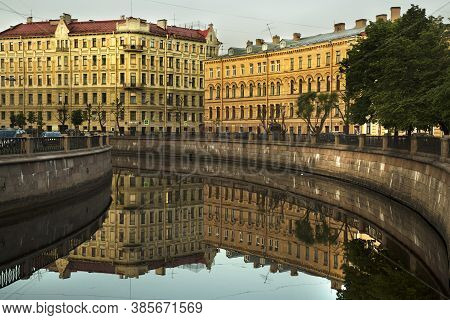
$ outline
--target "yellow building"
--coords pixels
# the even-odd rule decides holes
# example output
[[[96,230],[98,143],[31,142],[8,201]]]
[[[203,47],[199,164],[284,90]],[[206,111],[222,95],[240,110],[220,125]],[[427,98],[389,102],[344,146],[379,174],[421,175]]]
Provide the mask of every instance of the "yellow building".
[[[205,64],[206,75],[205,112],[207,131],[236,132],[264,132],[263,118],[267,121],[284,121],[288,132],[297,133],[307,133],[307,124],[297,116],[297,99],[299,94],[311,91],[322,92],[337,92],[340,96],[340,109],[345,110],[341,94],[345,87],[345,80],[339,69],[339,63],[347,56],[347,52],[358,39],[364,36],[367,20],[359,19],[353,28],[347,30],[344,23],[335,24],[334,32],[304,38],[298,33],[294,33],[292,39],[282,39],[278,36],[274,36],[271,42],[266,42],[262,39],[256,39],[255,43],[248,41],[245,48],[229,48],[228,54],[208,60]],[[337,107],[327,120],[324,127],[326,132],[344,132],[344,122]],[[349,129],[351,133],[381,134],[380,128],[372,126],[361,128],[355,126]],[[391,8],[391,19],[395,21],[400,15],[400,7]],[[387,19],[387,15],[378,15],[376,19]]]
[[[29,17],[26,23],[16,25],[0,33],[0,127],[9,127],[11,114],[23,113],[27,118],[30,111],[43,117],[43,129],[52,130],[62,129],[62,114],[77,109],[85,109],[88,104],[92,106],[92,121],[89,129],[87,121],[83,125],[84,129],[113,131],[118,130],[124,133],[170,131],[198,131],[203,123],[204,95],[204,62],[207,58],[217,56],[219,44],[212,24],[205,30],[199,30],[168,26],[166,20],[160,20],[154,24],[138,18],[126,18],[104,21],[79,21],[64,13],[59,20],[35,22]],[[118,111],[119,121],[117,126],[113,111]],[[122,101],[123,109],[112,107]],[[70,120],[63,124],[70,127]],[[35,123],[26,126],[38,127]]]

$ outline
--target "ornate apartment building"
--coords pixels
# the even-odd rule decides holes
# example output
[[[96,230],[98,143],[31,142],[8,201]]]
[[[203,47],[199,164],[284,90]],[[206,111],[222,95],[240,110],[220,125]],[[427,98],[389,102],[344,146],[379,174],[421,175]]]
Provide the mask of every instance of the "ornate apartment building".
[[[77,109],[86,110],[86,105],[91,105],[92,115],[91,128],[87,128],[87,121],[83,125],[84,129],[113,131],[118,130],[127,133],[145,133],[163,131],[199,131],[204,120],[204,60],[217,56],[220,45],[212,24],[205,30],[189,29],[167,25],[167,20],[159,20],[155,25],[142,19],[122,16],[120,20],[96,21],[78,21],[65,13],[60,19],[34,23],[32,18],[0,33],[0,127],[9,127],[11,115],[22,113],[27,117],[29,113],[39,114],[44,123],[43,128],[49,130],[61,129],[61,114]],[[119,115],[119,123],[117,126],[115,114]],[[71,125],[69,120],[64,125]],[[37,124],[27,124],[32,127]]]
[[[245,48],[229,48],[228,54],[208,60],[205,64],[206,76],[205,111],[207,131],[236,132],[263,132],[262,120],[284,122],[288,131],[294,133],[308,133],[307,123],[297,116],[297,101],[299,94],[307,92],[337,92],[340,97],[340,109],[345,110],[341,94],[345,87],[345,80],[339,69],[339,64],[346,56],[348,51],[358,38],[363,37],[367,23],[367,19],[359,19],[352,29],[346,29],[345,23],[334,24],[334,32],[303,38],[300,33],[294,33],[292,39],[282,39],[278,36],[274,36],[271,42],[266,42],[262,39],[256,39],[255,43],[248,41]],[[343,132],[344,123],[338,108],[334,108],[324,126],[326,132]],[[378,126],[366,124],[363,129],[353,125],[350,129],[350,133],[361,132],[369,134],[380,134]],[[394,20],[400,17],[400,7],[391,8],[391,19]],[[388,20],[386,14],[376,16],[376,19]]]
[[[203,242],[204,237],[203,232],[203,182],[197,178],[184,178],[177,175],[161,177],[136,175],[128,172],[118,172],[113,175],[112,204],[102,228],[96,232],[92,238],[74,250],[65,258],[58,260],[50,269],[59,272],[62,278],[70,277],[70,273],[79,271],[115,274],[125,278],[135,278],[154,270],[159,275],[165,275],[166,269],[184,265],[200,265],[204,267],[210,267],[207,251]]]

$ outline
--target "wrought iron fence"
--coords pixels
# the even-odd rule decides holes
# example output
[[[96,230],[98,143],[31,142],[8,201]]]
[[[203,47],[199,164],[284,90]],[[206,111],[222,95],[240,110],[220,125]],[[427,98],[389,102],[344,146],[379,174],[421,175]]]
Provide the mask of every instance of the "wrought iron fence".
[[[69,149],[72,150],[84,149],[87,148],[87,137],[69,137]]]
[[[64,151],[64,139],[65,138],[61,137],[41,138],[43,137],[39,138],[31,138],[31,142],[32,152],[34,153],[53,152],[60,151]]]
[[[22,154],[26,153],[25,146],[24,147],[25,138],[0,138],[0,155],[7,155]]]
[[[411,146],[411,140],[409,136],[389,136],[388,139],[388,148],[394,149],[403,150],[409,151]]]
[[[99,147],[100,145],[100,136],[92,136],[91,139],[91,147]]]
[[[429,136],[425,136],[421,137],[422,136],[418,137],[417,138],[417,152],[426,153],[430,154],[441,155],[441,139],[439,138]]]
[[[311,135],[309,134],[299,134],[297,135],[296,136],[296,142],[310,143],[311,141]]]
[[[319,144],[334,144],[335,142],[335,135],[331,133],[326,133],[328,134],[318,134],[316,142]]]
[[[364,145],[365,147],[382,148],[383,144],[383,137],[381,136],[365,136],[365,140]]]
[[[358,146],[359,144],[359,137],[356,135],[339,135],[339,144],[346,145],[354,146]]]

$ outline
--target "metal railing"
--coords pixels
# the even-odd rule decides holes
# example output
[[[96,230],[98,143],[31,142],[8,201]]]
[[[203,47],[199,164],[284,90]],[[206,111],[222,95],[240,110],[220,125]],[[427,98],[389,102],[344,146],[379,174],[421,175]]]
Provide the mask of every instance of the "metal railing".
[[[316,142],[319,144],[334,144],[335,142],[335,135],[331,133],[327,133],[325,134],[321,134],[317,136],[317,138]]]
[[[364,139],[364,146],[368,147],[377,148],[382,148],[383,146],[383,137],[381,136],[365,136]]]
[[[24,141],[25,141],[25,138],[0,138],[0,155],[9,155],[20,154],[24,154],[26,153]]]
[[[411,149],[411,140],[409,136],[388,136],[388,148],[392,149],[405,150],[407,151]]]
[[[64,136],[62,137],[50,137],[46,138],[42,137],[36,138],[31,137],[9,138],[0,138],[0,156],[17,155],[37,154],[55,152],[68,152],[72,150],[78,150],[103,147],[109,144],[109,136],[92,136],[74,137]]]
[[[439,138],[428,136],[418,136],[417,139],[417,152],[431,154],[440,155],[441,153],[441,139]]]
[[[87,137],[70,137],[69,142],[69,149],[71,150],[86,149],[87,147]]]
[[[32,149],[32,153],[39,153],[48,152],[63,151],[64,149],[64,138],[62,137],[53,137],[51,138],[30,138],[31,140]]]
[[[339,138],[339,144],[343,145],[358,146],[359,144],[359,137],[356,135],[340,135],[336,136]]]

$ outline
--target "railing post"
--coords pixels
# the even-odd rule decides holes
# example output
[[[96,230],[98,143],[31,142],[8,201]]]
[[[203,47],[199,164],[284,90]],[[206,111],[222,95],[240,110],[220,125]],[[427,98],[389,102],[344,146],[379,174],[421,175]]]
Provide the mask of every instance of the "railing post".
[[[447,157],[448,159],[449,151],[449,144],[450,136],[448,135],[446,136],[444,136],[441,140],[441,156],[440,158],[442,162],[446,161]]]
[[[359,142],[358,140],[359,144],[359,148],[361,148],[361,149],[365,147],[365,139],[366,135],[364,134],[362,134],[358,136]]]
[[[87,138],[87,144],[86,142],[87,148],[87,149],[91,149],[92,147],[92,137],[90,136],[85,137]]]
[[[273,142],[273,135],[274,134],[270,133],[266,136],[268,137],[268,142]]]
[[[382,150],[384,151],[388,150],[389,142],[389,136],[390,135],[386,134],[381,138],[383,139],[382,142]]]
[[[32,138],[28,136],[25,139],[25,150],[26,154],[31,154],[33,153],[32,144]]]
[[[103,135],[99,135],[98,138],[99,143],[99,147],[103,147]]]
[[[339,146],[340,142],[340,133],[338,133],[334,135],[335,141],[334,139],[334,144],[336,147]]]
[[[63,136],[63,140],[64,150],[65,152],[69,152],[70,150],[69,138],[70,139],[68,136]]]
[[[254,133],[250,132],[252,133],[249,133],[249,139],[247,140],[252,141],[256,140],[254,139],[255,137],[254,138]]]
[[[410,142],[410,154],[413,155],[417,154],[418,145],[417,144],[417,137],[416,135],[412,135],[410,139],[411,139]]]
[[[311,134],[311,144],[315,145],[316,143],[317,145],[317,137],[314,133],[312,136]]]
[[[108,133],[106,136],[106,145],[109,146],[110,144],[110,137]]]

